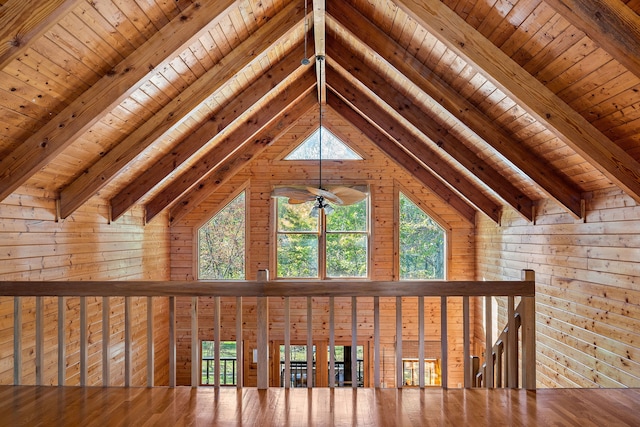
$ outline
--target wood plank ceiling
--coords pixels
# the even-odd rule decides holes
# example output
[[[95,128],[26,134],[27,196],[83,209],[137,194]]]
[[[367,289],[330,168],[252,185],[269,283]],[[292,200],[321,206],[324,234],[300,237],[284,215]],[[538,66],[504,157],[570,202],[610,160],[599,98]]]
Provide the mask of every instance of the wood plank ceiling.
[[[579,219],[583,193],[616,185],[640,203],[640,0],[521,0],[517,1],[473,0],[307,0],[198,0],[51,0],[46,2],[5,0],[0,5],[0,201],[26,183],[57,195],[61,217],[66,218],[97,193],[110,200],[114,220],[136,204],[145,205],[148,221],[167,208],[175,221],[260,152],[320,100],[360,129],[370,140],[471,221],[478,210],[498,222],[502,209],[512,209],[534,221],[536,200],[551,198]]]

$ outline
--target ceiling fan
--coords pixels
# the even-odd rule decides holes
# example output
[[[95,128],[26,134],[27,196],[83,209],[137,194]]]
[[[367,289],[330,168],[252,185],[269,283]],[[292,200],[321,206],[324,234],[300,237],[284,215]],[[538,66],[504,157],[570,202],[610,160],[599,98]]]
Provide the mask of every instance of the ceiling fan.
[[[360,202],[366,198],[366,192],[358,188],[343,186],[331,186],[326,189],[306,186],[308,187],[275,187],[270,196],[288,198],[288,204],[299,204],[315,200],[322,198],[324,203],[329,202],[338,205],[351,205]]]
[[[318,134],[319,184],[317,188],[309,186],[305,187],[278,187],[273,190],[271,196],[288,198],[288,203],[293,204],[299,204],[315,200],[316,201],[310,213],[311,216],[318,216],[319,210],[324,210],[325,214],[329,214],[334,210],[328,202],[338,205],[351,205],[363,200],[366,198],[366,193],[358,189],[344,186],[336,186],[329,189],[323,188],[322,181],[322,103],[319,96],[319,130]],[[315,59],[319,62],[325,59],[323,55],[317,55]],[[321,86],[321,80],[318,84]]]

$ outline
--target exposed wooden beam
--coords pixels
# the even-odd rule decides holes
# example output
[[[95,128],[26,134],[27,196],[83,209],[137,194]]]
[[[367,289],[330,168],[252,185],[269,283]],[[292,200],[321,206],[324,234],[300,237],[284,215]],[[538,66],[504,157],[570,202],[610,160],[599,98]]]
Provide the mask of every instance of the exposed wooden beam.
[[[0,201],[2,201],[73,142],[94,124],[104,117],[110,110],[137,89],[146,81],[146,77],[153,74],[158,66],[168,59],[172,59],[184,50],[192,41],[197,39],[208,27],[223,19],[235,4],[234,0],[215,1],[211,0],[197,3],[166,25],[129,56],[121,62],[40,129],[11,152],[0,160]]]
[[[519,104],[569,146],[635,200],[640,203],[640,163],[604,135],[539,81],[532,76],[439,0],[397,0],[398,6],[420,25],[439,38],[447,47],[483,72],[488,79]]]
[[[279,87],[286,78],[302,66],[300,60],[304,52],[304,46],[300,45],[238,95],[229,103],[216,112],[196,130],[177,143],[175,147],[150,168],[143,171],[128,185],[114,197],[111,199],[112,219],[116,220],[126,211],[182,164],[190,158],[233,122],[237,120],[254,104],[266,95]]]
[[[592,39],[612,56],[616,60],[626,67],[637,76],[640,77],[640,16],[623,2],[618,0],[546,0],[546,2],[572,24]]]
[[[60,192],[61,217],[65,218],[79,207],[102,188],[131,161],[165,133],[189,118],[191,112],[199,107],[210,95],[218,90],[230,79],[247,66],[260,59],[261,55],[275,44],[289,36],[303,19],[303,8],[292,3],[261,27],[239,46],[231,51],[220,61],[180,94],[100,159]]]
[[[401,116],[418,129],[430,142],[434,151],[444,151],[491,189],[507,203],[528,220],[533,222],[533,201],[524,194],[488,164],[469,149],[456,136],[437,124],[416,105],[409,99],[387,83],[385,79],[354,55],[344,51],[339,52],[335,50],[336,40],[329,34],[327,40],[327,49],[330,61],[334,60],[352,76],[358,80],[381,100],[393,108]]]
[[[352,106],[380,128],[384,130],[391,138],[384,139],[376,138],[376,145],[399,146],[409,154],[414,157],[431,170],[440,179],[456,190],[479,210],[483,212],[497,224],[499,220],[501,208],[489,198],[472,182],[467,179],[445,161],[432,149],[426,144],[419,140],[398,120],[389,114],[383,109],[366,93],[358,88],[329,66],[326,71],[330,82],[329,86]],[[394,160],[402,165],[406,157],[396,150]],[[391,148],[381,147],[389,155]]]
[[[314,39],[315,51],[316,56],[324,58],[326,55],[326,29],[325,14],[326,16],[325,0],[313,0]],[[321,60],[316,62],[316,67],[317,81],[322,83],[318,87],[318,101],[323,104],[326,102],[326,90],[325,61]]]
[[[0,69],[4,69],[8,63],[17,58],[31,46],[32,41],[43,35],[63,17],[85,0],[60,0],[40,1],[10,0],[1,5],[2,11],[0,15]]]
[[[175,224],[183,218],[214,192],[230,178],[237,173],[283,134],[305,114],[318,104],[314,93],[310,92],[297,102],[291,104],[273,121],[251,140],[247,141],[225,161],[224,166],[220,165],[209,175],[198,183],[198,187],[189,192],[179,199],[172,207],[169,214],[171,224]]]
[[[156,280],[138,281],[128,280],[98,281],[94,280],[76,281],[0,281],[0,296],[31,297],[35,296],[52,297],[111,297],[212,297],[320,297],[423,296],[432,297],[497,296],[535,297],[536,282],[529,280],[513,280],[509,281],[491,280],[484,281],[462,280],[450,280],[375,281],[346,279],[347,280],[269,280],[265,281],[247,280],[216,280],[160,281]],[[2,412],[11,411],[3,407]]]
[[[475,224],[476,209],[471,206],[456,193],[444,184],[441,180],[428,170],[419,162],[405,151],[388,136],[372,124],[337,95],[329,89],[327,96],[327,104],[331,107],[346,120],[356,127],[384,153],[400,166],[413,176],[416,180],[429,189],[437,196],[454,209],[466,220],[471,224]]]
[[[315,87],[315,78],[313,69],[310,69],[284,90],[282,95],[273,100],[268,107],[258,111],[247,118],[245,124],[237,128],[223,139],[212,146],[202,160],[189,169],[179,175],[146,205],[146,217],[148,222],[163,210],[196,186],[202,190],[203,187],[198,184],[201,180],[210,174],[217,168],[243,144],[252,138],[271,121],[277,118],[281,111],[293,102],[305,95],[307,91]],[[266,145],[272,141],[259,141],[255,143]]]
[[[346,2],[330,2],[328,10],[328,22],[335,20],[355,37],[367,35],[359,39],[375,53],[379,60],[384,61],[397,70],[434,100],[454,118],[467,127],[508,160],[524,174],[537,184],[539,188],[560,205],[577,217],[581,217],[581,195],[579,189],[565,177],[560,175],[538,157],[533,156],[476,107],[436,75],[428,68]]]

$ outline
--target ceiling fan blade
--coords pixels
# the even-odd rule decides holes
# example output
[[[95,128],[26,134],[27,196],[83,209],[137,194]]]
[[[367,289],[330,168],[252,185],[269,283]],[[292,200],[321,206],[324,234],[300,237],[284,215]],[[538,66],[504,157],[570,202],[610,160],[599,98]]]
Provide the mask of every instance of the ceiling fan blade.
[[[356,189],[348,187],[336,187],[331,189],[331,192],[341,199],[343,201],[342,205],[351,205],[360,202],[366,198],[366,193]]]
[[[342,199],[341,199],[330,191],[325,190],[312,187],[307,187],[308,191],[316,196],[321,196],[327,201],[335,204],[342,205],[343,203]]]
[[[302,203],[315,200],[315,194],[314,194],[303,188],[287,187],[277,187],[272,190],[271,197],[284,197],[290,199],[289,203],[295,204]],[[291,203],[292,200],[298,203]]]
[[[311,200],[304,200],[292,198],[289,198],[287,202],[289,204],[302,204],[307,202]]]

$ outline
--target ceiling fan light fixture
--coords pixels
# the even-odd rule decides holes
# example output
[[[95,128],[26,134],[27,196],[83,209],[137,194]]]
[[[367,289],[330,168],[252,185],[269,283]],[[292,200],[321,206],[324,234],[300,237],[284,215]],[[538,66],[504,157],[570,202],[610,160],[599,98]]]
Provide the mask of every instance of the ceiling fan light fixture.
[[[310,216],[316,218],[318,217],[320,211],[324,209],[325,216],[330,214],[335,210],[332,206],[326,202],[323,196],[317,196],[316,201],[313,206],[310,212]]]

